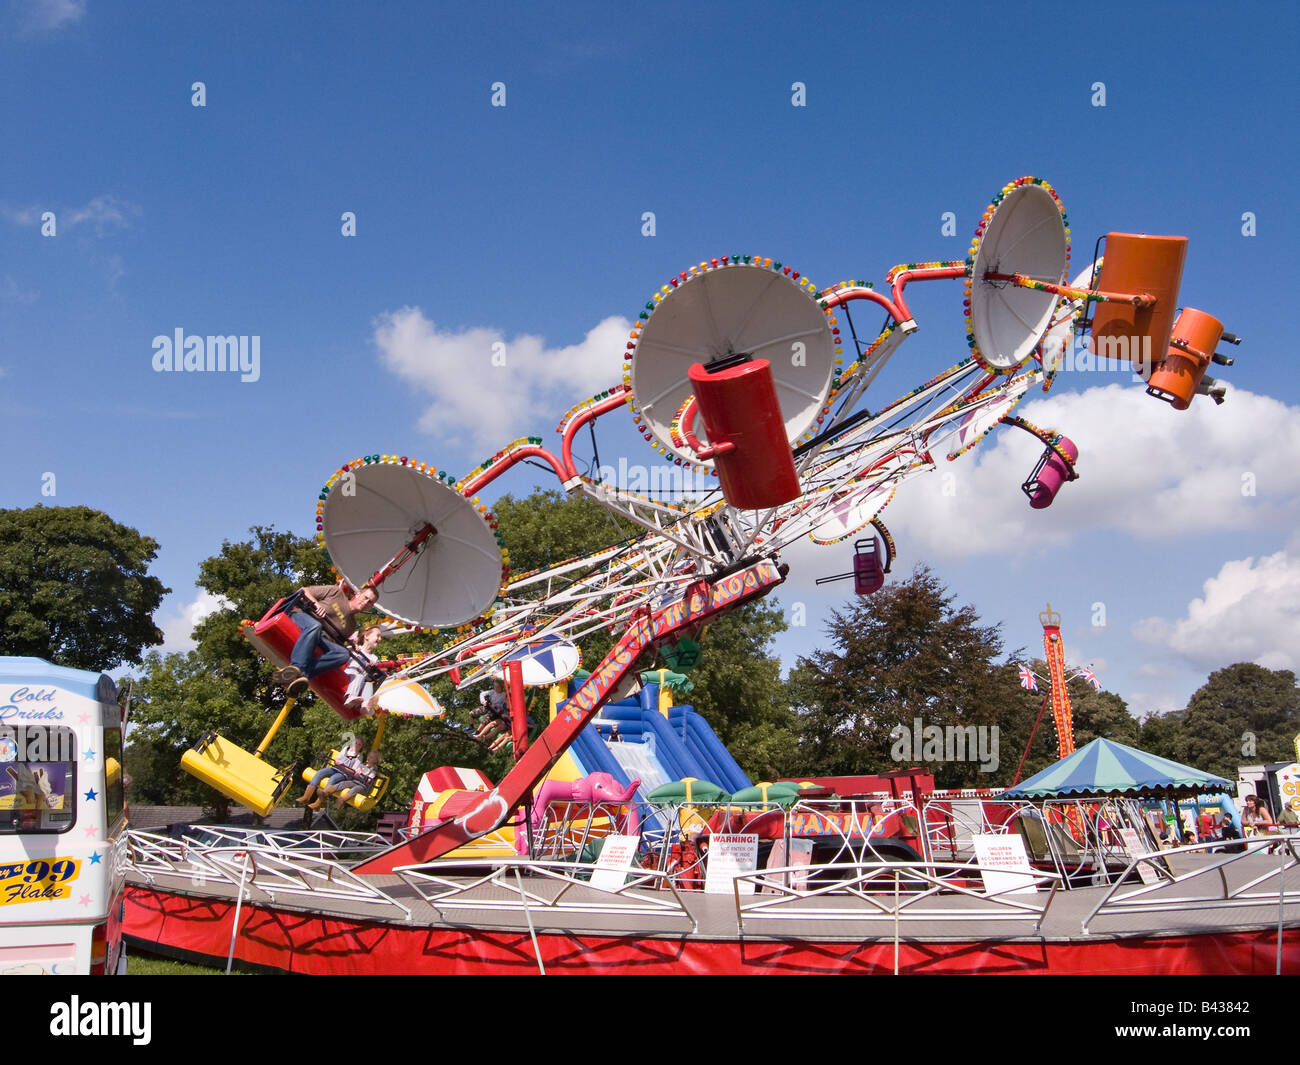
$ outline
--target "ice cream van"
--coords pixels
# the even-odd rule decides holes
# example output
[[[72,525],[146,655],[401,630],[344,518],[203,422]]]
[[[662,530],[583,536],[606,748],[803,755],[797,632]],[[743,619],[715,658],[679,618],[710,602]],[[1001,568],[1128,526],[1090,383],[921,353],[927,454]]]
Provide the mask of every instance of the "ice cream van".
[[[0,657],[0,974],[109,974],[126,972],[121,936],[127,856],[127,827],[122,766],[124,716],[113,680],[106,676],[27,657]]]

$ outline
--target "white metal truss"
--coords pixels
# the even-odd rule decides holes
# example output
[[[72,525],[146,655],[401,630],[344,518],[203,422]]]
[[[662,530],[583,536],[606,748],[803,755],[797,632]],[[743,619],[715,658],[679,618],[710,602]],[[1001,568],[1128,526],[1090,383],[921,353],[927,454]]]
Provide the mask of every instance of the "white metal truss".
[[[566,490],[586,496],[645,530],[642,536],[511,580],[490,620],[407,667],[404,674],[421,681],[459,668],[461,687],[479,682],[501,657],[549,635],[575,641],[601,629],[619,630],[636,616],[692,583],[744,558],[776,553],[825,523],[847,490],[894,486],[935,468],[934,454],[957,432],[963,417],[983,405],[999,401],[1013,388],[1020,394],[1042,375],[1038,371],[992,380],[976,363],[967,359],[868,418],[839,431],[862,390],[850,391],[816,444],[797,459],[803,492],[792,502],[755,512],[730,507],[715,488],[689,512],[580,476],[565,483]],[[897,330],[885,342],[890,353],[905,334]],[[470,654],[488,649],[494,652],[481,658]]]

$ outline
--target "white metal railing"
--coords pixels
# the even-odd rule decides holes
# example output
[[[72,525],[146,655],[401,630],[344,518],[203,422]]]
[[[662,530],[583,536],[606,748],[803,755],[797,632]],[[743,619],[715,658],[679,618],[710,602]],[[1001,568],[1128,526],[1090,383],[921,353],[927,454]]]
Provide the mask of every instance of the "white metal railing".
[[[743,933],[746,920],[849,921],[933,922],[1033,920],[1036,935],[1063,880],[1058,874],[1033,871],[996,870],[998,876],[1012,878],[1008,887],[992,892],[983,889],[981,873],[990,871],[972,863],[871,862],[863,863],[796,866],[737,876],[733,882],[738,928]],[[742,884],[752,885],[753,895],[742,891]]]
[[[908,799],[882,796],[839,800],[802,800],[794,804],[786,814],[786,839],[815,836],[820,838],[821,864],[834,865],[838,863],[872,861],[885,858],[875,848],[879,842],[901,836],[916,838],[923,836],[922,818],[917,805]]]
[[[225,878],[243,885],[245,890],[256,888],[273,902],[281,895],[375,904],[399,909],[410,922],[412,910],[371,882],[353,873],[340,863],[302,853],[289,853],[247,845],[209,849],[204,856],[206,861],[225,874]]]
[[[531,834],[532,854],[538,860],[565,861],[567,857],[583,855],[590,846],[612,832],[622,830],[619,825],[626,825],[629,820],[624,811],[628,804],[608,801],[584,802],[558,798],[550,801],[539,819],[539,828]],[[515,832],[527,832],[526,826],[521,825]]]
[[[850,799],[800,800],[784,812],[783,836],[788,855],[794,839],[815,839],[817,864],[829,866],[889,860],[927,859],[936,857],[940,842],[952,860],[969,860],[974,854],[968,838],[973,831],[1004,831],[987,827],[973,801],[955,814],[929,806],[922,808],[910,798],[881,794]],[[658,868],[674,873],[679,882],[703,884],[705,855],[699,854],[691,861],[677,855],[688,850],[683,838],[717,812],[740,821],[778,809],[773,803],[726,802],[662,805],[659,812],[666,820],[667,828],[649,827],[650,821],[643,822],[643,838],[651,851],[658,854]],[[961,822],[959,853],[954,850],[954,824]],[[730,830],[749,831],[744,826]]]
[[[391,848],[391,843],[376,832],[351,832],[327,829],[295,830],[273,830],[232,826],[191,825],[181,838],[195,847],[253,846],[263,851],[287,854],[303,854],[335,860],[350,865]]]
[[[1278,905],[1280,923],[1284,907],[1300,906],[1300,876],[1288,891],[1285,875],[1300,866],[1300,834],[1259,836],[1239,841],[1202,843],[1133,856],[1126,873],[1148,864],[1157,870],[1160,882],[1123,889],[1123,878],[1111,886],[1096,907],[1082,920],[1082,932],[1089,935],[1091,924],[1099,918],[1138,914]],[[1170,873],[1169,863],[1180,856],[1203,854],[1213,858],[1209,863],[1182,873]],[[1277,862],[1257,873],[1248,866],[1262,867],[1273,850],[1277,850]],[[1229,871],[1244,874],[1245,879],[1234,886],[1229,879]],[[1183,893],[1190,884],[1194,893]],[[1196,891],[1209,884],[1211,890]],[[1276,885],[1266,889],[1271,880]],[[1222,853],[1230,847],[1233,853]]]
[[[1050,863],[1065,880],[1065,887],[1097,886],[1121,881],[1129,876],[1131,856],[1120,833],[1122,829],[1131,828],[1136,832],[1139,846],[1155,850],[1155,841],[1137,803],[1130,799],[1091,799],[1031,800],[993,798],[980,801],[986,832],[1020,835],[1032,863]]]
[[[623,884],[617,888],[602,888],[590,882],[589,876],[601,867],[595,864],[517,859],[495,859],[485,873],[483,860],[446,860],[401,867],[393,870],[441,915],[450,910],[512,910],[545,913],[676,917],[690,924],[692,932],[698,925],[669,876],[663,872],[633,868],[622,873]],[[554,894],[541,891],[539,882],[560,886]],[[649,894],[641,888],[656,888],[656,894]],[[526,885],[522,875],[527,874],[533,885]],[[458,880],[450,878],[458,872],[462,874]]]
[[[785,811],[783,832],[789,854],[793,839],[815,839],[815,860],[821,864],[889,860],[961,863],[975,861],[974,835],[1020,834],[1032,861],[1064,877],[1064,887],[1097,886],[1124,876],[1130,857],[1119,830],[1130,826],[1137,832],[1139,847],[1155,843],[1140,810],[1132,800],[1010,800],[976,791],[930,793],[917,798],[908,793],[898,797],[883,793],[850,799],[802,800]],[[717,814],[740,820],[777,809],[774,804],[725,802],[657,804],[642,814],[642,849],[657,855],[657,867],[689,885],[703,882],[703,853],[687,840]],[[569,829],[568,839],[575,850],[590,839],[568,825],[548,821],[548,833]],[[537,857],[556,858],[553,836],[546,836],[535,852]]]
[[[160,875],[185,878],[198,887],[213,882],[236,885],[241,902],[255,887],[274,902],[278,894],[376,904],[400,910],[409,922],[412,910],[375,885],[351,872],[345,865],[301,850],[274,846],[258,840],[255,834],[245,835],[238,843],[216,846],[201,838],[188,837],[180,839],[134,830],[128,836],[130,866],[152,886]]]
[[[228,881],[225,873],[205,860],[205,848],[194,846],[192,841],[179,840],[169,836],[132,829],[127,834],[128,867],[142,876],[149,885],[156,883],[158,876],[170,876],[190,879],[193,883],[201,883],[209,880]]]

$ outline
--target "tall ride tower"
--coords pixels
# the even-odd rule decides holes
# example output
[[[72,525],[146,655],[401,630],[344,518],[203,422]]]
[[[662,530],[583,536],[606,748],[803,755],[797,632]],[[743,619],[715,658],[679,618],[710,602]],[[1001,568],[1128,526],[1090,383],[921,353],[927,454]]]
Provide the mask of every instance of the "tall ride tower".
[[[1065,673],[1065,661],[1062,637],[1060,632],[1061,616],[1053,611],[1049,603],[1045,612],[1039,613],[1044,633],[1044,656],[1049,676],[1049,694],[1058,741],[1059,758],[1064,758],[1075,751],[1073,732],[1072,711]]]

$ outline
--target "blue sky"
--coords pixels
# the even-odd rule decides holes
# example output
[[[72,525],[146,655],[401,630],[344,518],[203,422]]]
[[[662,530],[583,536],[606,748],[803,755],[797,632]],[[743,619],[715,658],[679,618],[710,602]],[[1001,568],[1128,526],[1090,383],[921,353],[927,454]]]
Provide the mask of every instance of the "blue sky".
[[[923,477],[907,484],[884,516],[900,545],[900,573],[923,561],[1016,647],[1041,648],[1038,614],[1049,600],[1063,615],[1067,650],[1140,711],[1179,707],[1212,669],[1243,659],[1300,668],[1300,380],[1288,314],[1295,289],[1297,16],[1290,6],[1185,4],[1011,10],[954,5],[664,5],[645,13],[574,3],[558,13],[531,5],[111,4],[90,0],[43,0],[0,7],[0,406],[7,459],[0,467],[0,506],[89,504],[161,542],[156,572],[174,591],[162,611],[171,646],[180,646],[197,604],[196,564],[258,523],[309,533],[318,486],[344,461],[371,451],[409,454],[460,474],[511,438],[550,433],[568,405],[618,381],[621,333],[654,288],[693,261],[735,251],[779,256],[818,282],[882,277],[897,262],[962,257],[982,209],[1007,180],[1033,173],[1057,187],[1069,213],[1078,266],[1108,229],[1189,236],[1181,303],[1211,311],[1244,338],[1226,405],[1173,412],[1118,374],[1064,374],[1049,396],[1032,395],[1019,410],[1033,422],[1060,425],[1081,447],[1080,476],[1047,512],[1030,512],[1017,487],[1036,457],[1028,437],[1001,432],[950,467],[959,490],[947,497]],[[874,409],[966,354],[956,282],[908,290],[920,327],[867,398]],[[259,379],[153,371],[153,338],[176,331],[260,337]],[[818,643],[827,610],[848,595],[846,584],[813,591],[814,576],[848,569],[848,549],[795,549],[783,604],[804,603],[806,620],[777,647],[786,665]],[[657,461],[616,414],[603,419],[601,460]],[[497,484],[520,495],[534,484],[528,467]],[[503,369],[481,357],[499,339],[512,355]],[[946,211],[957,214],[957,236],[940,234]],[[356,214],[356,237],[340,234],[346,211]],[[806,107],[792,106],[794,82],[804,83]],[[492,107],[493,83],[505,85],[505,107]]]

